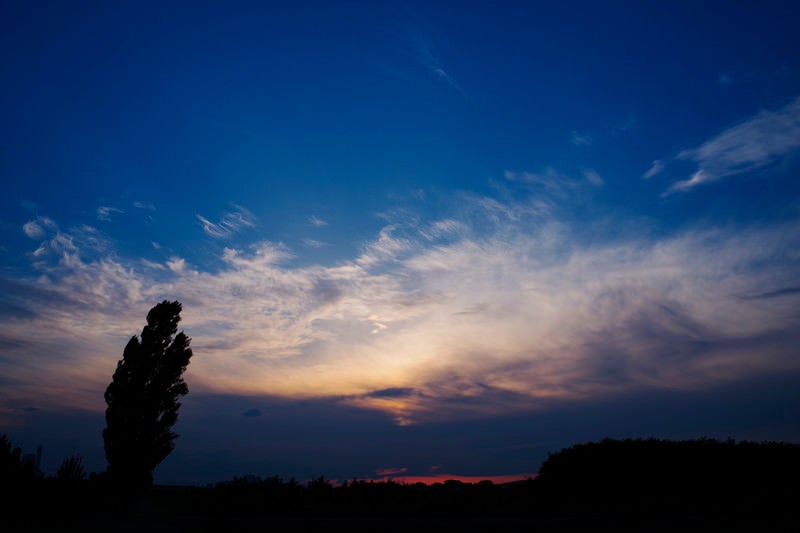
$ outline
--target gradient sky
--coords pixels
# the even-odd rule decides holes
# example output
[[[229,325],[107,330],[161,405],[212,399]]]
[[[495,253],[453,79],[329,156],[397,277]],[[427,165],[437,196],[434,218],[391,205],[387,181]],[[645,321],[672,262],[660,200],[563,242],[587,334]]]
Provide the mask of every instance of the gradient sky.
[[[208,483],[246,474],[333,479],[438,476],[523,476],[535,472],[550,450],[602,437],[721,438],[800,441],[800,6],[791,2],[56,2],[5,0],[0,8],[0,364],[0,429],[28,452],[42,444],[44,469],[51,474],[67,454],[81,453],[90,472],[103,470],[103,394],[128,339],[141,331],[148,310],[162,299],[179,300],[195,355],[185,376],[190,388],[181,411],[175,452],[156,470],[156,483]]]

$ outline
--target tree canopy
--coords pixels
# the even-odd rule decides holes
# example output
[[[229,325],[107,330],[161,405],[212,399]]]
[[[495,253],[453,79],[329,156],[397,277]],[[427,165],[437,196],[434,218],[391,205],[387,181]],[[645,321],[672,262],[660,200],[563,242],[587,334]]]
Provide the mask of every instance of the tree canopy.
[[[165,300],[153,307],[147,315],[147,323],[141,334],[141,340],[134,335],[127,344],[105,393],[107,426],[103,434],[109,477],[130,486],[148,486],[152,484],[153,470],[173,451],[175,439],[179,436],[171,430],[178,418],[179,399],[188,393],[188,387],[182,377],[192,355],[189,338],[182,331],[176,334],[182,308],[179,302]]]

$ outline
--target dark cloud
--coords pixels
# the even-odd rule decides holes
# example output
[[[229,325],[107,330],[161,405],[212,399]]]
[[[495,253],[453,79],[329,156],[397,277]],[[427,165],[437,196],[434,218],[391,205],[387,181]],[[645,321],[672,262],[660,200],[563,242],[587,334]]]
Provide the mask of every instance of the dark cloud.
[[[249,409],[243,413],[243,416],[248,417],[258,417],[262,416],[262,412],[260,410],[256,409]]]
[[[36,318],[36,313],[29,309],[22,306],[0,300],[0,316],[14,318],[24,320],[30,320]]]
[[[39,316],[38,309],[44,309],[50,307],[76,311],[88,308],[88,304],[83,304],[67,297],[61,293],[54,290],[36,286],[32,282],[18,281],[0,277],[0,316],[16,316],[23,319],[33,319]]]
[[[26,343],[18,339],[7,338],[0,334],[0,350],[7,351],[15,350],[19,350],[26,347]],[[0,306],[0,313],[2,310],[2,306]],[[0,357],[0,361],[4,359],[3,357]],[[4,316],[1,313],[0,316]]]
[[[414,392],[414,388],[405,388],[397,387],[395,388],[390,388],[378,390],[368,393],[365,397],[380,398],[401,398],[411,396]]]
[[[404,473],[408,471],[408,469],[404,467],[391,467],[376,471],[375,474],[378,476],[390,476]]]
[[[785,288],[779,289],[758,294],[750,296],[743,296],[742,299],[767,299],[800,294],[800,287],[787,287]]]

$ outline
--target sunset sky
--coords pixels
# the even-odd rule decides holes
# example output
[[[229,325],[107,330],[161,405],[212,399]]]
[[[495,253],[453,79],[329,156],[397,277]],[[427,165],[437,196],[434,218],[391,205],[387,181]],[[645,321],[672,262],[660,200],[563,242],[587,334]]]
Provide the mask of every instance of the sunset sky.
[[[789,2],[501,2],[54,2],[13,0],[0,5],[0,430],[29,453],[42,444],[44,472],[51,474],[66,455],[81,453],[89,471],[103,471],[104,391],[129,338],[141,332],[148,309],[165,299],[183,302],[181,329],[191,338],[194,357],[185,376],[190,392],[181,408],[176,449],[156,471],[156,483],[208,483],[246,474],[297,478],[513,478],[534,474],[550,450],[601,437],[716,438],[800,441],[800,30],[800,4]]]

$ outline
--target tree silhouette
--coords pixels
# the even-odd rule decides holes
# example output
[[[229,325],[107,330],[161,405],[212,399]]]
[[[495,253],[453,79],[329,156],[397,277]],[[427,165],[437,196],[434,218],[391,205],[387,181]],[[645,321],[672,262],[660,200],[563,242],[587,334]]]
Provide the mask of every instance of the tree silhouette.
[[[86,474],[83,463],[83,457],[78,454],[73,454],[64,459],[57,470],[56,477],[59,481],[63,482],[72,483],[84,480],[86,478]]]
[[[179,398],[188,393],[188,388],[182,377],[192,355],[189,338],[182,332],[176,334],[182,308],[179,302],[165,300],[153,307],[147,315],[147,324],[142,331],[140,340],[134,335],[126,346],[105,394],[107,426],[103,433],[109,475],[112,480],[132,488],[152,486],[152,474],[156,466],[164,460],[174,448],[174,440],[178,435],[170,430],[178,419]]]
[[[25,481],[34,479],[33,463],[24,460],[21,448],[13,445],[11,441],[5,433],[0,434],[0,480],[4,483],[16,484]]]

